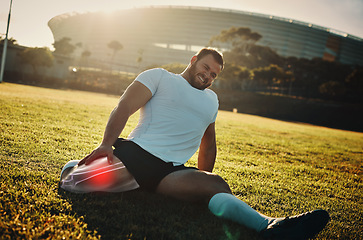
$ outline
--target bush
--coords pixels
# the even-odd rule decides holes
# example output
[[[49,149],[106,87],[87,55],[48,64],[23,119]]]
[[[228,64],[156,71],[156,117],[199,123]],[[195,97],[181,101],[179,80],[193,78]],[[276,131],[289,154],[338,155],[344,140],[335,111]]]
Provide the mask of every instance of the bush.
[[[345,85],[337,81],[328,81],[330,82],[326,82],[320,85],[319,90],[322,95],[329,98],[337,98],[345,96],[346,90]]]

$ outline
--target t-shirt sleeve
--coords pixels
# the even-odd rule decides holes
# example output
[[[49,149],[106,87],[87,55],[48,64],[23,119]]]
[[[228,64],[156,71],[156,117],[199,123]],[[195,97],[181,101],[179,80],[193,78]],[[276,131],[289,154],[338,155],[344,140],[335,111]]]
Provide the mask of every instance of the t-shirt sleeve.
[[[219,100],[217,94],[215,92],[211,91],[213,94],[212,94],[214,98],[215,106],[215,114],[213,118],[212,119],[211,123],[215,122],[218,114],[219,104]]]
[[[145,85],[151,92],[153,96],[156,92],[160,82],[163,72],[163,70],[159,68],[155,68],[157,69],[153,69],[147,70],[138,75],[135,80]]]

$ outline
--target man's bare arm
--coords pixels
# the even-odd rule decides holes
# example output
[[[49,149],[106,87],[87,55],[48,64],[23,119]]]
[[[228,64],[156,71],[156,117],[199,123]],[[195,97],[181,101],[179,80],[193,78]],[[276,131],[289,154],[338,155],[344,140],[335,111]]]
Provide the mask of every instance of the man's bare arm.
[[[152,94],[148,88],[139,82],[135,81],[129,86],[121,97],[118,104],[111,113],[108,121],[106,126],[103,138],[101,145],[97,148],[90,154],[80,161],[79,166],[85,163],[88,164],[94,160],[103,157],[107,157],[110,163],[113,159],[113,150],[112,146],[119,136],[124,128],[130,116],[143,106],[149,101],[152,96]]]
[[[208,127],[205,132],[200,145],[198,157],[198,168],[205,171],[212,172],[215,162],[217,151],[216,145],[215,128],[215,123],[211,123]]]

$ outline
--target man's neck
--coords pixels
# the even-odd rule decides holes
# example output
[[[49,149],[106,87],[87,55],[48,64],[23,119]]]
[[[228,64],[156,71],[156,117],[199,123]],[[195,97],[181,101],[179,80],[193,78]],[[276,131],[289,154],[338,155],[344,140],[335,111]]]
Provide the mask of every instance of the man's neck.
[[[189,71],[187,67],[180,75],[187,81],[189,82],[190,76],[189,75]]]

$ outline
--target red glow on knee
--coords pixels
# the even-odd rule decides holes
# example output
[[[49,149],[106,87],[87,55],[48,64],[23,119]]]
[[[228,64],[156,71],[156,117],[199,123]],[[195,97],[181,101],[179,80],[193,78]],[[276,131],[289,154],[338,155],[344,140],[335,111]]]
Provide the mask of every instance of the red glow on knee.
[[[97,169],[97,170],[92,171],[92,176],[90,179],[90,184],[95,186],[96,187],[105,186],[110,184],[114,181],[115,177],[114,172],[112,171],[105,171],[101,169]]]

